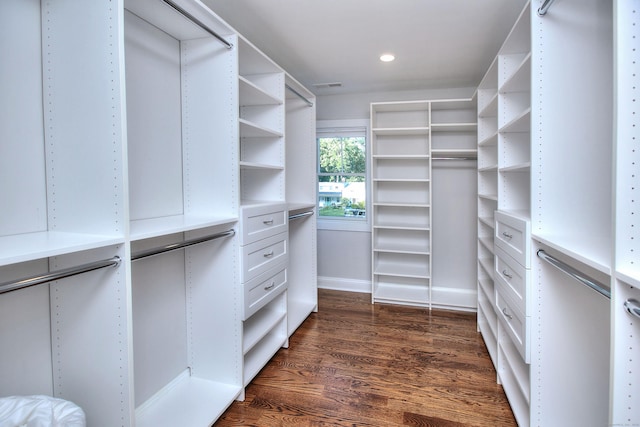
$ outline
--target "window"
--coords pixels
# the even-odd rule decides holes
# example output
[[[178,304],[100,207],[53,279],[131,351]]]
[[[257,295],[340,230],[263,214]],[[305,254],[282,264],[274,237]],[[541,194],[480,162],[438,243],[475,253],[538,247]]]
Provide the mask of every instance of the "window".
[[[367,128],[363,126],[343,127],[326,127],[318,128],[317,135],[318,159],[318,219],[336,222],[353,222],[366,223],[367,217],[367,171],[366,140]]]

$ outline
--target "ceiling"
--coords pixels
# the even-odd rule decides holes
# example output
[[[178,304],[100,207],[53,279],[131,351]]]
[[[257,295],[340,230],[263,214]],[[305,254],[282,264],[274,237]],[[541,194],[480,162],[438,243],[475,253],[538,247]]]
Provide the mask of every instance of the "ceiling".
[[[477,87],[527,0],[203,0],[211,9],[316,95],[346,93],[469,87]],[[395,62],[382,63],[378,57],[388,51],[396,56]],[[339,88],[321,88],[313,85],[342,82]]]

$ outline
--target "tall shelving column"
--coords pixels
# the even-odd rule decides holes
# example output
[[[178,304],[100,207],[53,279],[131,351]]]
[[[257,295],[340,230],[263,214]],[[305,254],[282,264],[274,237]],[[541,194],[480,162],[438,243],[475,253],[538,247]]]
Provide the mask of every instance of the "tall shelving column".
[[[372,302],[383,302],[400,303],[431,307],[431,297],[431,148],[429,134],[430,104],[426,101],[371,103],[371,164],[373,223],[372,242]]]
[[[292,334],[308,316],[312,312],[317,310],[317,267],[316,194],[316,161],[317,153],[315,137],[316,108],[315,96],[289,75],[285,78],[286,90],[285,104],[286,110],[286,129],[285,133],[286,147],[286,196],[289,219],[289,239],[290,249],[288,301],[287,299],[288,336]]]
[[[615,274],[612,281],[612,348],[611,359],[615,361],[611,372],[610,425],[640,424],[640,383],[630,378],[637,379],[640,372],[640,317],[624,309],[626,303],[630,308],[640,307],[640,225],[638,220],[640,197],[640,113],[639,109],[640,81],[640,0],[617,0],[615,4],[614,14],[615,44],[615,78],[616,114],[614,126],[616,138],[615,231]]]
[[[288,237],[288,211],[286,203],[285,158],[285,74],[282,69],[247,40],[238,36],[239,134],[240,199],[241,205],[240,232],[240,278],[243,295],[243,386],[247,385],[281,347],[288,345],[287,295],[288,281],[288,259],[290,251]],[[245,399],[243,391],[239,399]]]
[[[238,240],[233,234],[185,248],[144,257],[145,251],[156,251],[168,245],[234,230],[238,222],[237,111],[237,54],[235,33],[207,9],[194,1],[176,1],[177,6],[223,37],[230,46],[225,45],[175,9],[158,0],[125,1],[124,18],[127,131],[131,273],[131,303],[133,363],[133,382],[136,426],[167,425],[199,426],[213,423],[242,390],[241,326],[238,277],[234,269],[238,262]]]
[[[497,174],[498,162],[498,65],[497,58],[491,65],[480,84],[477,91],[478,113],[478,239],[477,245],[478,261],[478,301],[477,308],[478,328],[482,335],[493,363],[497,366],[497,342],[498,336],[497,315],[495,311],[494,264],[494,234],[495,222],[494,213],[498,208],[498,179]]]
[[[432,213],[433,231],[431,238],[433,243],[432,278],[432,307],[462,310],[477,310],[477,287],[475,278],[477,273],[477,252],[475,248],[477,224],[477,173],[476,168],[477,148],[477,102],[475,98],[469,99],[448,99],[430,100],[431,109],[430,120],[432,199],[433,209]]]

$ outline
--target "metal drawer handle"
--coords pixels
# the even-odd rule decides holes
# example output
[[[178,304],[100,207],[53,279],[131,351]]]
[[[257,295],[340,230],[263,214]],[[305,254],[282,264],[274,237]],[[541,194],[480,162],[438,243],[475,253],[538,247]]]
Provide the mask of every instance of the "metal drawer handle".
[[[274,255],[274,251],[272,249],[270,252],[266,253],[263,254],[264,257],[269,258],[267,257],[272,257]]]
[[[640,303],[638,300],[632,299],[627,299],[624,303],[624,307],[627,311],[630,314],[636,317],[640,318]]]
[[[506,232],[502,232],[502,234],[505,238],[510,239],[514,238],[513,237],[513,235]]]
[[[265,220],[263,220],[263,224],[268,225],[274,224],[273,223],[274,221],[272,217],[271,219]]]
[[[506,269],[502,271],[502,274],[506,277],[510,279],[514,278],[513,277]]]
[[[507,313],[506,308],[506,307],[502,309],[502,314],[503,312],[504,316],[510,320],[514,319],[513,318],[513,316]]]
[[[264,290],[268,290],[272,289],[275,285],[275,281],[272,281],[270,285],[265,287],[264,286]]]

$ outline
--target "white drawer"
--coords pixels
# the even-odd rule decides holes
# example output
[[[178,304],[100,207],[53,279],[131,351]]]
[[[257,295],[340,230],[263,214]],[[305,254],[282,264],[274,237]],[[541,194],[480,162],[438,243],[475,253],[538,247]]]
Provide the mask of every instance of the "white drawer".
[[[515,260],[526,268],[530,268],[530,249],[531,245],[530,238],[530,221],[501,211],[495,211],[495,246],[499,247],[512,256]]]
[[[274,269],[270,270],[243,284],[244,302],[244,307],[243,320],[247,319],[271,301],[287,288],[287,272],[286,267],[282,265]]]
[[[240,228],[240,244],[244,245],[255,242],[264,238],[287,231],[288,223],[288,212],[286,204],[282,203],[246,207],[242,208],[242,214]]]
[[[512,301],[501,292],[501,288],[498,287],[496,291],[496,307],[499,321],[503,324],[504,329],[525,362],[530,364],[530,347],[529,343],[531,324],[531,317],[527,316],[523,316],[521,312],[514,305]]]
[[[242,256],[241,259],[242,283],[246,282],[254,278],[279,264],[286,265],[288,258],[288,233],[281,233],[241,247]]]
[[[531,285],[530,270],[525,268],[519,264],[504,251],[497,247],[495,249],[495,271],[494,275],[495,281],[503,294],[508,295],[513,301],[519,311],[524,315],[530,315],[530,310],[529,306],[531,302]]]

